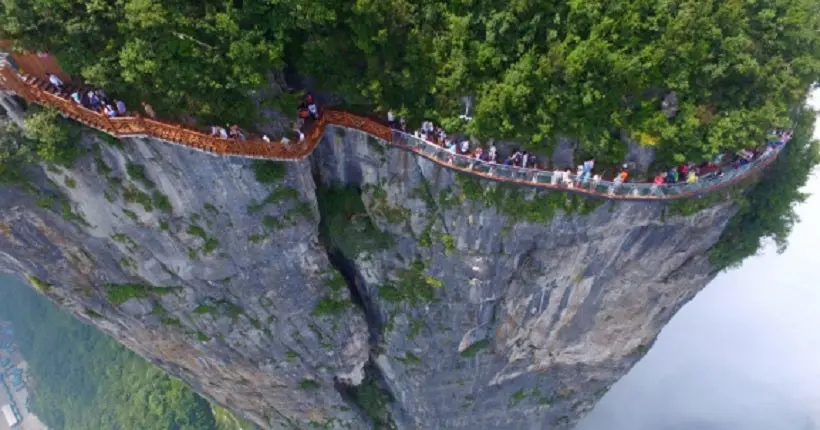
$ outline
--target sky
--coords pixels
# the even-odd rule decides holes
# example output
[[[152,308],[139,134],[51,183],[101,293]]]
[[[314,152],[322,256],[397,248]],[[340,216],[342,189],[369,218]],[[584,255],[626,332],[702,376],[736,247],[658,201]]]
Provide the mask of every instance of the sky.
[[[802,221],[794,227],[786,253],[777,254],[771,246],[760,255],[747,259],[741,267],[721,274],[679,312],[663,330],[654,346],[634,368],[612,388],[576,430],[820,430],[820,270],[820,172],[814,172],[805,189],[813,195],[796,209]],[[820,89],[810,97],[810,104],[820,111]],[[820,114],[813,135],[820,140]]]

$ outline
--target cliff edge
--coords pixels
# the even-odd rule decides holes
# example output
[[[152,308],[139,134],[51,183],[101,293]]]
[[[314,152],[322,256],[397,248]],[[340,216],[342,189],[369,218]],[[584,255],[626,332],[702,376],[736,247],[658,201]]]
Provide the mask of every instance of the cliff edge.
[[[268,428],[383,428],[422,429],[571,428],[643,354],[675,311],[709,282],[715,271],[706,258],[737,208],[727,201],[687,217],[675,216],[663,202],[610,202],[489,182],[456,173],[354,130],[331,127],[309,161],[283,164],[213,156],[143,138],[114,141],[87,134],[82,144],[90,152],[70,168],[43,165],[26,185],[0,185],[0,270],[20,277],[57,302],[217,402]]]

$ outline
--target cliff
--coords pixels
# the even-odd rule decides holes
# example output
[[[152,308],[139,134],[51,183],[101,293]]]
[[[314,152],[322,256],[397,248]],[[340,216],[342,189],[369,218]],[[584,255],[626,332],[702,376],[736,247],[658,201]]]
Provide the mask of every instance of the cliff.
[[[726,202],[685,217],[673,216],[663,202],[614,203],[497,184],[453,172],[356,131],[331,127],[309,161],[276,164],[213,156],[147,139],[127,139],[118,144],[89,134],[83,143],[90,152],[70,169],[41,166],[29,185],[0,186],[0,270],[20,276],[56,301],[212,399],[269,428],[341,428],[396,427],[400,429],[571,428],[643,354],[675,311],[709,282],[714,272],[706,257],[736,209]]]

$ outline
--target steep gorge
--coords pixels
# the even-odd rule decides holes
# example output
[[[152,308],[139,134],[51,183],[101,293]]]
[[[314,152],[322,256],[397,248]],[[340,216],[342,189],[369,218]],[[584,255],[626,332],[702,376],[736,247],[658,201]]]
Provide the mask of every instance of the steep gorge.
[[[501,185],[457,174],[353,130],[330,128],[316,152],[306,161],[282,165],[208,155],[146,139],[128,139],[118,143],[87,135],[89,154],[70,169],[43,166],[31,186],[0,186],[0,270],[26,279],[45,294],[212,399],[269,428],[360,428],[394,426],[401,429],[468,428],[570,428],[640,358],[675,311],[710,281],[715,271],[706,258],[737,208],[730,203],[717,204],[688,217],[674,216],[662,202],[614,203]]]

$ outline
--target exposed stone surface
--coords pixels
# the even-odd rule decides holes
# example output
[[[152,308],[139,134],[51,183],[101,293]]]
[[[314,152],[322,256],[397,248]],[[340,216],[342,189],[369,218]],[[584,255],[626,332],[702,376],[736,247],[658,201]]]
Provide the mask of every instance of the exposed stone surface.
[[[258,183],[248,160],[215,157],[155,141],[131,139],[118,146],[89,141],[97,150],[70,169],[43,169],[35,189],[57,191],[88,225],[61,214],[59,201],[48,211],[44,199],[18,187],[0,186],[0,271],[36,278],[45,294],[220,403],[269,428],[310,428],[310,422],[332,428],[369,428],[369,419],[340,392],[366,381],[365,367],[378,369],[377,376],[395,400],[388,408],[399,429],[569,429],[646,351],[669,318],[714,276],[705,253],[717,240],[734,210],[729,204],[715,206],[687,219],[666,214],[664,202],[610,204],[532,189],[508,188],[449,171],[413,154],[383,147],[379,141],[355,131],[331,128],[310,161],[288,164],[286,177],[271,186]],[[367,248],[364,236],[356,252],[342,255],[355,279],[355,298],[349,294],[320,241],[315,177],[326,184],[338,182],[359,186],[366,211],[344,223],[353,230],[367,217],[391,239],[384,246]],[[117,304],[108,300],[109,284],[149,285],[145,295]],[[138,191],[167,195],[173,213],[143,207]],[[290,190],[260,206],[273,189]],[[575,210],[543,215],[570,202]],[[145,184],[133,165],[144,166]]]
[[[249,212],[249,208],[267,197],[273,186],[258,184],[247,160],[215,157],[162,143],[133,139],[124,142],[121,148],[99,143],[98,161],[86,156],[72,170],[43,171],[89,225],[65,221],[59,214],[37,207],[34,197],[16,188],[0,186],[0,270],[22,277],[33,276],[55,286],[47,293],[79,315],[213,399],[273,428],[289,428],[289,422],[300,428],[310,421],[347,423],[354,428],[365,424],[351,411],[334,388],[334,377],[357,375],[368,358],[367,328],[360,312],[350,305],[338,316],[311,316],[319,300],[328,294],[327,281],[337,276],[317,240],[318,216],[310,167],[306,162],[289,165],[285,179],[275,186],[297,189],[297,197],[274,202]],[[170,293],[129,300],[117,308],[106,299],[109,284],[134,283],[164,287],[179,286]],[[127,202],[122,197],[127,187],[166,194],[173,207],[173,214]],[[157,185],[154,190],[127,174],[127,163],[143,165],[146,178]],[[306,202],[311,212],[284,222],[285,214],[299,202]],[[272,216],[286,226],[265,227],[264,217]],[[138,219],[131,219],[125,211],[132,211]],[[74,189],[64,185],[74,180]],[[302,382],[314,379],[319,385]],[[343,290],[344,301],[351,304]]]
[[[396,244],[388,250],[354,256],[363,295],[369,296],[376,319],[384,322],[381,352],[376,362],[407,421],[402,428],[538,429],[571,427],[640,358],[672,315],[713,277],[705,254],[718,238],[733,211],[726,205],[713,207],[690,218],[665,216],[663,203],[605,203],[587,215],[558,213],[543,224],[501,215],[496,208],[518,207],[517,202],[494,197],[495,208],[464,197],[476,193],[464,189],[476,185],[479,192],[492,193],[497,184],[467,178],[404,151],[380,149],[373,140],[353,130],[329,131],[313,158],[324,180],[362,184],[364,200],[375,223],[395,236]],[[424,262],[422,281],[434,284],[435,299],[419,305],[386,300],[378,293],[385,285],[408,279],[407,269],[415,261]],[[383,205],[407,209],[405,219],[383,217]],[[545,191],[528,190],[508,199],[547,199]],[[376,197],[375,189],[384,190],[384,197]]]

